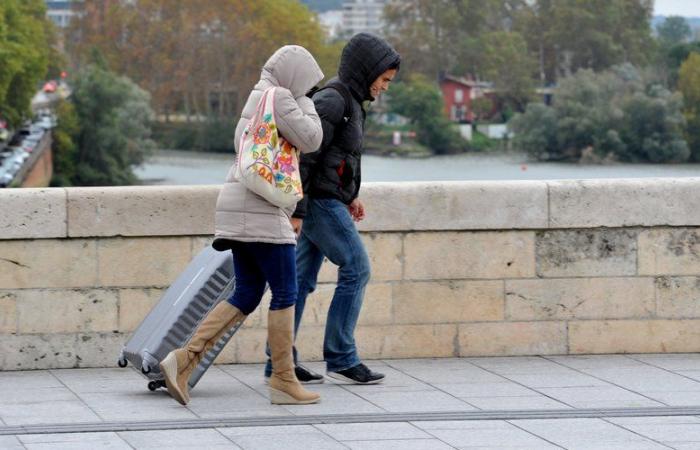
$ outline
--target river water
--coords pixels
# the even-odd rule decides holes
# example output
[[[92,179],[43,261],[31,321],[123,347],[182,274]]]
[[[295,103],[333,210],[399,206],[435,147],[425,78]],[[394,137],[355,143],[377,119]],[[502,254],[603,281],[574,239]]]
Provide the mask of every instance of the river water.
[[[363,156],[362,167],[363,181],[445,181],[474,180],[524,180],[661,177],[700,177],[700,164],[641,164],[587,165],[560,163],[530,162],[524,155],[512,154],[491,155],[487,154],[461,154],[463,155],[439,156],[423,159],[410,159],[381,157],[368,155]],[[233,155],[210,153],[161,150],[157,152],[141,167],[134,171],[144,184],[174,185],[218,184],[222,183],[233,160]]]

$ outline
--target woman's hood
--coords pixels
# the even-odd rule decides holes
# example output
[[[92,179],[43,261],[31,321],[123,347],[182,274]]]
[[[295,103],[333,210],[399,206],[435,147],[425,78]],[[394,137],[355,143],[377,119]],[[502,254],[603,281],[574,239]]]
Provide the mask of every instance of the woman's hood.
[[[295,98],[305,95],[308,91],[319,83],[325,77],[318,64],[310,52],[303,47],[296,45],[287,45],[277,50],[268,60],[263,67],[261,76],[261,80],[265,80],[276,86],[279,86],[290,90]]]

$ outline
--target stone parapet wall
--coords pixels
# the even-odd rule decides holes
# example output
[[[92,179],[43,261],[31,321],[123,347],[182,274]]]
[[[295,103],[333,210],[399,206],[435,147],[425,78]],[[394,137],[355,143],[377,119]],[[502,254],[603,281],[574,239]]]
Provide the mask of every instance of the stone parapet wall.
[[[700,194],[700,178],[627,180],[427,183],[369,183],[362,188],[368,217],[360,226],[372,263],[372,274],[357,332],[358,347],[364,358],[383,358],[642,352],[694,352],[700,350]],[[113,366],[123,343],[191,258],[211,241],[217,186],[41,189],[0,190],[0,370],[43,368]],[[310,296],[298,343],[303,359],[320,359],[325,317],[334,286],[335,269],[325,262],[317,291]],[[255,362],[264,360],[266,306],[255,312],[220,356],[222,362]]]

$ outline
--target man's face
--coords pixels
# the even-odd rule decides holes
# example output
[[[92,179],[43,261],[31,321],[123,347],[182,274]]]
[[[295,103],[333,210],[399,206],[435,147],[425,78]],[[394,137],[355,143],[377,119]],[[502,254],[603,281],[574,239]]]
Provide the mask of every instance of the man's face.
[[[389,69],[382,74],[374,81],[370,87],[370,93],[372,97],[376,99],[384,92],[388,90],[390,84],[393,80],[397,73],[397,69]]]

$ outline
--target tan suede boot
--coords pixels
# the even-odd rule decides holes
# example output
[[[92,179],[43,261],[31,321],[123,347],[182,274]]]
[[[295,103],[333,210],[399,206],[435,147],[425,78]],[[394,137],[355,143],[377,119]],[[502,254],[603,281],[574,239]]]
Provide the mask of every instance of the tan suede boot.
[[[294,314],[294,306],[280,310],[270,310],[268,317],[268,340],[271,352],[272,372],[269,382],[270,401],[274,404],[307,404],[319,402],[320,398],[318,394],[305,390],[296,378],[292,353]]]
[[[246,317],[240,310],[226,301],[222,301],[213,309],[201,323],[189,341],[184,347],[171,351],[160,364],[160,368],[165,377],[166,387],[171,396],[184,406],[190,401],[188,382],[191,374],[206,354],[218,341],[222,336],[237,324],[244,321]]]

